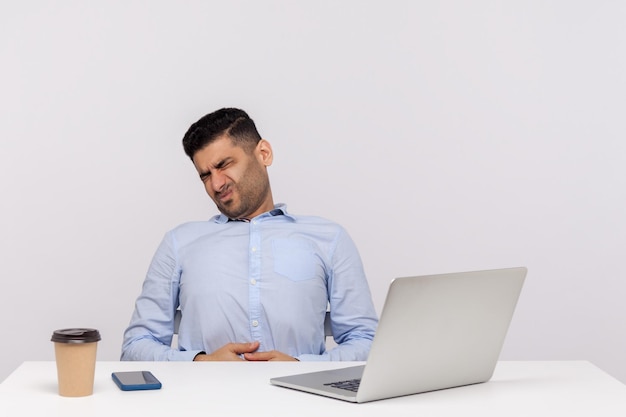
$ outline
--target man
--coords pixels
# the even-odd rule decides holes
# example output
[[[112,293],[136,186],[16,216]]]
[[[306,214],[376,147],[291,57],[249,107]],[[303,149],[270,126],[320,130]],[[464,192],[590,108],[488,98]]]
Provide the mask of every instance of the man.
[[[316,217],[292,216],[283,204],[274,205],[267,169],[274,159],[270,143],[261,138],[252,119],[242,109],[224,108],[204,116],[190,127],[183,139],[184,150],[192,161],[207,192],[221,213],[206,222],[192,222],[181,225],[166,234],[151,263],[129,326],[124,335],[121,360],[240,360],[255,361],[278,360],[366,360],[377,325],[376,315],[358,251],[345,230],[335,223]],[[327,306],[330,306],[333,337],[338,346],[328,351],[325,346],[324,321]],[[181,308],[182,316],[178,334],[178,349],[171,348],[176,308]]]

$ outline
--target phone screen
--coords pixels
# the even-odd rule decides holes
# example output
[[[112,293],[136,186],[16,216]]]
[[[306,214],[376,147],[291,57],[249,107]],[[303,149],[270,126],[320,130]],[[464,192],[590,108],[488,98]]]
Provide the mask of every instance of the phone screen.
[[[112,373],[112,377],[116,384],[123,390],[136,390],[157,389],[161,388],[161,382],[149,371],[128,371],[126,372],[116,372]]]

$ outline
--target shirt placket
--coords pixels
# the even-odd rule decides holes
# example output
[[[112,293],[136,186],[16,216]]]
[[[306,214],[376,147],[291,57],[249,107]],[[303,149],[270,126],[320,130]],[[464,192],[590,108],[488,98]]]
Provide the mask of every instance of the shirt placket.
[[[259,341],[261,344],[258,351],[264,351],[263,345],[264,343],[262,336],[262,328],[263,324],[261,318],[260,293],[259,285],[261,278],[261,237],[260,222],[254,219],[250,224],[249,263],[249,278],[248,282],[249,290],[249,322],[252,341]]]

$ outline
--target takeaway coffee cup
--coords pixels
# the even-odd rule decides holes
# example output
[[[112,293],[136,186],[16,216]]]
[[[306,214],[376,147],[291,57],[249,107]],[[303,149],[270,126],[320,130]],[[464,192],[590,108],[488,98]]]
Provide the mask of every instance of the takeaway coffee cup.
[[[97,342],[101,339],[99,331],[95,329],[85,328],[68,328],[54,331],[51,340],[54,344],[58,379],[58,389],[59,395],[67,397],[78,397],[91,395],[93,391],[97,346]]]

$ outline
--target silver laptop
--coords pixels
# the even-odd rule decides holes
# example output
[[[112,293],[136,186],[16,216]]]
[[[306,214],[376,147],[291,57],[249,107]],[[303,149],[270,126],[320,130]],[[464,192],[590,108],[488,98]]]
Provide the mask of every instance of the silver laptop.
[[[399,278],[392,280],[366,365],[303,374],[271,378],[271,384],[358,403],[485,382],[492,376],[527,273],[526,267]]]

